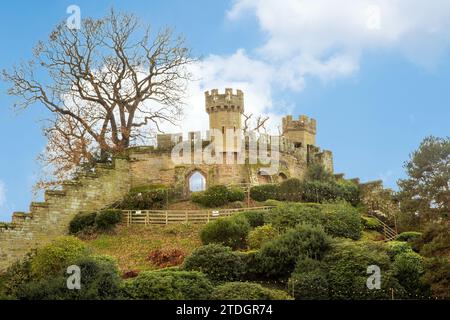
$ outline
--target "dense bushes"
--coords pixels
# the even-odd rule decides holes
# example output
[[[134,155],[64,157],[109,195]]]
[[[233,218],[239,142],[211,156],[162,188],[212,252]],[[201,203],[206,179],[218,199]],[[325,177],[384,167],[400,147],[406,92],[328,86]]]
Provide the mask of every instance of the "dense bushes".
[[[5,292],[9,298],[30,300],[34,300],[91,299],[114,299],[120,297],[120,278],[114,260],[107,257],[101,256],[73,255],[75,245],[62,244],[60,239],[57,242],[46,247],[44,251],[38,252],[37,255],[30,255],[10,268],[5,275],[5,281],[4,288]],[[66,272],[68,266],[75,265],[80,267],[81,275],[81,290],[68,290],[67,285],[68,276]],[[47,253],[51,252],[54,253],[60,251],[61,247],[68,249],[63,259],[48,262],[45,266],[41,263],[44,257],[62,257],[61,252],[57,255]],[[38,273],[33,268],[39,266]],[[46,269],[45,273],[41,272]],[[49,248],[52,246],[56,248]]]
[[[324,231],[322,227],[318,226],[304,225],[300,225],[288,231],[277,238],[264,244],[258,254],[258,260],[261,273],[274,278],[282,278],[287,277],[291,274],[295,267],[297,260],[302,256],[310,257],[316,259],[320,259],[326,252],[329,248],[330,244],[330,238]]]
[[[97,213],[96,217],[95,218],[95,225],[97,229],[98,230],[102,231],[106,231],[110,230],[116,226],[117,224],[121,222],[122,216],[122,212],[123,211],[119,210],[107,209],[109,210],[103,210]]]
[[[250,226],[245,217],[241,216],[237,216],[230,218],[220,218],[216,220],[205,225],[202,229],[200,233],[200,237],[203,244],[217,243],[234,248],[243,248],[246,243],[246,238],[248,233],[250,229]]]
[[[121,222],[122,218],[122,211],[115,209],[108,209],[97,212],[89,213],[79,213],[73,218],[69,224],[69,233],[75,235],[84,232],[105,231],[109,231],[114,228],[117,224]]]
[[[214,281],[229,281],[238,280],[244,271],[244,265],[239,253],[231,251],[231,248],[216,244],[211,244],[197,248],[192,254],[185,259],[183,268],[186,270],[193,271],[197,271],[205,273],[208,277]]]
[[[51,244],[37,250],[36,254],[31,261],[31,271],[35,278],[44,278],[49,275],[57,273],[74,263],[74,261],[80,258],[86,254],[86,248],[82,241],[73,237],[61,237],[56,239]]]
[[[152,185],[148,186],[144,186],[135,188],[130,191],[115,207],[120,209],[127,210],[140,210],[159,209],[164,208],[168,202],[177,196],[176,190],[160,185]]]
[[[241,216],[245,218],[248,222],[252,228],[256,228],[256,227],[264,225],[265,221],[265,217],[267,212],[263,211],[246,211],[248,212],[243,212],[235,214],[235,216]]]
[[[413,242],[419,239],[420,239],[422,234],[420,232],[416,232],[410,231],[408,232],[403,232],[398,235],[397,234],[396,240],[398,241],[402,241]]]
[[[265,243],[276,238],[279,234],[277,230],[272,226],[272,225],[268,224],[266,225],[260,226],[249,232],[248,237],[248,245],[250,249],[258,249]]]
[[[251,198],[257,201],[264,201],[271,199],[286,201],[303,202],[311,202],[320,203],[339,200],[344,200],[355,206],[359,203],[360,199],[359,190],[358,186],[353,182],[345,180],[326,180],[328,181],[310,180],[303,181],[293,178],[284,181],[279,185],[274,185],[270,184],[252,187],[250,191]]]
[[[327,233],[336,237],[344,237],[352,239],[357,240],[361,237],[362,225],[360,216],[357,210],[353,207],[344,202],[339,203],[322,205],[321,208],[322,213],[325,219],[324,228]]]
[[[204,300],[209,298],[213,288],[212,284],[203,273],[192,271],[155,271],[151,272],[142,272],[135,278],[125,281],[123,290],[125,298],[132,299],[161,300]]]
[[[362,227],[360,216],[356,209],[350,205],[344,202],[329,204],[284,204],[273,209],[266,215],[266,221],[281,231],[294,227],[301,223],[305,223],[313,225],[322,225],[327,233],[333,236],[340,237],[347,237],[355,240],[359,239],[361,235]]]
[[[363,216],[361,218],[364,228],[368,230],[381,230],[382,226],[380,222],[375,218],[371,217]]]
[[[383,245],[361,242],[352,242],[348,241],[336,241],[320,262],[313,259],[301,258],[297,263],[296,268],[289,280],[289,292],[293,292],[296,299],[390,299],[392,294],[391,288],[394,289],[396,299],[404,297],[404,289],[395,278],[393,273],[390,269],[390,260]],[[368,278],[367,267],[371,265],[379,266],[382,271],[381,289],[371,290],[367,288],[367,280]]]
[[[212,299],[217,300],[289,300],[293,299],[284,291],[266,288],[260,285],[255,283],[243,282],[230,282],[219,286],[215,288],[212,294]]]
[[[253,200],[262,202],[267,200],[270,199],[280,200],[280,194],[279,185],[273,184],[265,184],[263,185],[255,186],[250,189],[250,196]]]
[[[95,225],[95,221],[97,213],[95,212],[91,212],[93,213],[80,213],[76,215],[75,216],[71,221],[69,224],[69,233],[72,234],[76,234],[89,228],[93,228]]]
[[[425,271],[424,270],[423,258],[418,254],[412,251],[408,251],[398,254],[395,258],[393,264],[393,269],[395,276],[399,282],[412,298],[422,298],[428,295],[427,286],[422,282],[421,278]]]
[[[229,188],[223,185],[216,185],[208,188],[206,191],[200,192],[196,192],[191,195],[191,200],[194,202],[206,207],[219,207],[231,202],[242,201],[246,198],[243,190],[239,188],[234,187]]]

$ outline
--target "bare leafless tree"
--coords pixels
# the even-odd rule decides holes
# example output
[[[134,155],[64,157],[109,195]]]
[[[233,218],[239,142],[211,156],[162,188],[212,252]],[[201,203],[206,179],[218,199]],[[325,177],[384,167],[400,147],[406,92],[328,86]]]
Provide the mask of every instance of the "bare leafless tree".
[[[56,173],[67,172],[85,162],[91,161],[95,150],[99,150],[101,155],[119,153],[140,140],[159,131],[162,122],[177,123],[182,113],[187,83],[192,78],[187,66],[194,61],[182,37],[175,37],[170,29],[166,28],[153,34],[149,27],[142,25],[134,15],[111,11],[106,17],[97,20],[89,18],[83,20],[79,30],[68,28],[65,23],[58,24],[47,41],[39,42],[34,51],[34,57],[32,61],[15,66],[9,71],[3,71],[3,78],[10,83],[9,94],[20,98],[15,108],[44,107],[51,112],[50,123],[43,131],[48,139],[48,145],[43,159],[57,169]]]
[[[243,130],[245,132],[252,131],[257,133],[261,133],[261,130],[263,133],[267,133],[266,122],[270,119],[267,115],[266,117],[259,115],[254,122],[252,122],[253,114],[243,114],[244,119],[244,123]]]

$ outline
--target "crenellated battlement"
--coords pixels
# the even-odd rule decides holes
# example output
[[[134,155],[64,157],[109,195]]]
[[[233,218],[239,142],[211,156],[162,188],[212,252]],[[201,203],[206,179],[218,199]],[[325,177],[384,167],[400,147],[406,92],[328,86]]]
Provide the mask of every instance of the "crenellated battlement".
[[[312,134],[316,134],[316,120],[308,117],[309,116],[304,115],[300,115],[295,121],[292,116],[293,115],[288,115],[282,119],[282,124],[283,132],[285,132],[293,130],[303,130],[308,132]]]
[[[222,111],[236,111],[242,114],[244,111],[244,93],[240,90],[236,90],[236,94],[233,93],[233,89],[227,87],[224,94],[220,94],[218,89],[214,89],[205,92],[205,105],[207,113]]]

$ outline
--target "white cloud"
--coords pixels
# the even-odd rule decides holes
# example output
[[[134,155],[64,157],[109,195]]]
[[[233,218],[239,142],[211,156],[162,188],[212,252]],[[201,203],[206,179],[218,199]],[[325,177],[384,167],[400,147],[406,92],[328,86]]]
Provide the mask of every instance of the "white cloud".
[[[388,50],[398,52],[427,68],[436,66],[440,56],[447,48],[450,42],[450,1],[446,0],[299,0],[235,0],[225,17],[233,22],[250,14],[256,17],[260,28],[266,37],[261,46],[252,51],[238,49],[234,54],[227,56],[212,55],[208,56],[193,67],[192,72],[198,80],[190,85],[189,92],[188,107],[185,111],[185,118],[181,125],[184,131],[203,130],[208,129],[208,119],[204,107],[204,91],[216,88],[222,90],[226,87],[238,88],[244,90],[246,113],[266,114],[271,117],[271,127],[274,131],[280,123],[280,115],[289,113],[293,106],[287,106],[279,101],[274,101],[274,94],[282,90],[300,91],[304,88],[309,77],[316,77],[326,82],[343,77],[348,77],[358,72],[361,58],[366,50]]]
[[[448,47],[450,39],[450,2],[446,0],[395,0],[285,0],[281,2],[276,0],[237,0],[227,14],[228,18],[234,20],[242,18],[247,13],[255,15],[262,31],[268,35],[268,39],[260,49],[260,53],[280,60],[306,55],[311,56],[321,62],[327,61],[327,56],[332,52],[336,55],[350,56],[357,57],[363,50],[373,48],[393,48],[399,50],[415,61],[428,67],[434,65],[442,51]],[[358,59],[354,59],[353,63],[358,64]]]
[[[204,92],[216,88],[222,93],[226,87],[243,90],[245,97],[245,114],[268,115],[271,120],[271,128],[274,132],[281,120],[275,111],[280,105],[274,106],[273,104],[272,91],[273,77],[276,72],[272,66],[265,62],[258,60],[251,59],[244,50],[238,50],[237,52],[229,56],[210,55],[205,59],[193,65],[191,71],[194,76],[195,80],[189,84],[187,106],[185,109],[185,116],[180,125],[184,132],[190,131],[207,130],[209,126],[208,116],[205,110],[204,97]],[[169,131],[169,128],[163,128]]]

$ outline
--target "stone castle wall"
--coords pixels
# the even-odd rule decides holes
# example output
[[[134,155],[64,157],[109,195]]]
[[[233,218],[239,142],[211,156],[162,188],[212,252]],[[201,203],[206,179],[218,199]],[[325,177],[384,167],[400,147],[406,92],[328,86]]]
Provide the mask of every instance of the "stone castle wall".
[[[62,190],[45,192],[45,202],[30,204],[30,213],[14,213],[11,224],[0,226],[0,271],[5,270],[13,262],[22,257],[33,248],[44,245],[56,237],[66,234],[68,225],[73,216],[80,212],[87,211],[95,211],[103,208],[122,198],[130,190],[130,180],[129,161],[122,159],[115,159],[113,167],[97,165],[95,173],[82,176],[77,180],[64,183]]]

